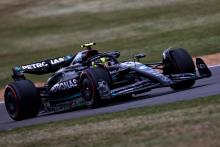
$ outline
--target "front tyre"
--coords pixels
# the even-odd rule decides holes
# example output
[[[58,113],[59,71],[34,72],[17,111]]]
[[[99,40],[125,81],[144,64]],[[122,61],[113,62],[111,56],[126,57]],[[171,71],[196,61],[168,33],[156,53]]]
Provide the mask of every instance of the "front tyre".
[[[195,74],[193,73],[197,72],[195,70],[195,66],[192,58],[190,54],[184,49],[180,49],[182,48],[178,49],[175,49],[169,50],[164,53],[164,57],[165,56],[163,60],[165,67],[164,65],[163,73],[168,75],[171,74],[191,73]],[[195,84],[195,80],[193,79],[189,79],[191,80],[188,80],[176,83],[176,84],[171,85],[171,88],[175,90],[179,90],[186,89],[191,87]]]
[[[37,89],[33,83],[31,81],[27,80],[22,80],[20,81],[16,81],[7,85],[5,91],[4,97],[6,109],[10,117],[14,120],[22,120],[24,119],[36,117],[39,112],[40,107],[41,103],[40,97]]]
[[[99,106],[102,104],[102,100],[100,96],[100,93],[98,89],[99,85],[98,83],[101,82],[103,83],[104,82],[109,88],[111,83],[110,77],[108,71],[103,68],[89,68],[87,69],[81,73],[80,80],[80,88],[81,94],[86,103],[87,106],[91,108],[94,108]]]

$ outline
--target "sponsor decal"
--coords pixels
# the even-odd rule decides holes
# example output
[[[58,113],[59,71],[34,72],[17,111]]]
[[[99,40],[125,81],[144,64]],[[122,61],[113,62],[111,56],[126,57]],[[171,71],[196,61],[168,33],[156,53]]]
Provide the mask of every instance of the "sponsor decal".
[[[100,96],[104,98],[110,98],[111,92],[110,93],[111,89],[110,91],[108,84],[107,85],[106,81],[101,81],[99,82],[98,83],[98,88],[97,88],[99,91]]]
[[[28,65],[21,66],[23,67],[21,68],[25,70],[26,69],[30,69],[28,70],[39,68],[46,67],[49,65],[44,61],[42,62],[36,63]]]
[[[41,61],[43,62],[32,63],[34,64],[25,65],[21,66],[23,70],[28,70],[26,69],[30,70],[35,69],[46,67],[48,67],[49,66],[47,61]],[[52,65],[58,64],[65,61],[65,57],[62,57],[58,58],[49,60],[49,63]]]
[[[65,57],[61,57],[59,58],[50,60],[50,62],[52,65],[60,63],[64,61],[65,61]]]
[[[45,105],[46,111],[47,112],[54,112],[63,111],[73,108],[83,106],[86,104],[84,100],[80,97],[63,103],[60,103],[55,106],[52,106],[52,108],[48,102],[48,105]]]
[[[51,89],[51,93],[52,91],[53,93],[59,91],[67,90],[77,86],[77,80],[76,79],[73,79],[59,83],[55,84]]]

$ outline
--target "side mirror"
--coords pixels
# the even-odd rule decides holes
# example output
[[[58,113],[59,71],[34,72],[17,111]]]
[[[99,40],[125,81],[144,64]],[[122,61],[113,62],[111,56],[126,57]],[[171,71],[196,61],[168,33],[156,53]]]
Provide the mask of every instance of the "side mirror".
[[[135,58],[138,62],[140,59],[140,58],[144,58],[146,55],[142,53],[140,54],[134,55],[134,60]]]

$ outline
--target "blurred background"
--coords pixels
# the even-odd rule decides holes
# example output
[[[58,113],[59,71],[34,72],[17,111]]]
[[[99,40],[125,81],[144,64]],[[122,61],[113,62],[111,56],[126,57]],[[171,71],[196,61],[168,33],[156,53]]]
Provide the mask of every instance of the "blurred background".
[[[120,60],[124,60],[131,59],[132,54],[141,53],[145,53],[147,57],[141,61],[147,62],[156,61],[160,61],[163,50],[170,47],[176,48],[180,47],[185,48],[194,56],[198,56],[208,54],[214,54],[220,51],[220,0],[139,0],[0,0],[0,88],[4,87],[5,84],[11,80],[11,68],[16,65],[20,65],[30,63],[41,60],[69,54],[73,54],[80,50],[80,45],[89,42],[97,42],[95,48],[101,51],[117,50],[121,52]],[[43,81],[45,76],[34,77],[34,81]]]

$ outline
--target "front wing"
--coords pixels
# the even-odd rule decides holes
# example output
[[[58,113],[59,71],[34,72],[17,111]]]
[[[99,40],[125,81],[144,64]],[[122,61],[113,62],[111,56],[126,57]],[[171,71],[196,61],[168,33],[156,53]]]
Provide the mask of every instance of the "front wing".
[[[178,74],[164,75],[168,78],[173,82],[168,83],[160,82],[156,82],[152,80],[147,79],[142,81],[137,82],[133,84],[128,85],[118,88],[111,90],[104,84],[106,86],[98,89],[99,90],[103,90],[106,92],[100,91],[100,93],[104,93],[101,97],[104,99],[120,96],[128,94],[137,94],[149,91],[152,89],[163,87],[168,87],[174,84],[178,84],[176,83],[192,80],[197,80],[205,78],[208,78],[212,76],[212,74],[211,72],[205,63],[201,58],[197,58],[196,60],[196,64],[198,71],[198,73],[186,73]]]

